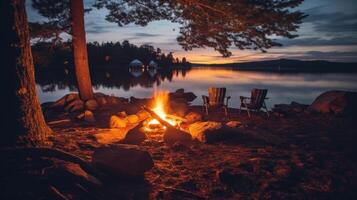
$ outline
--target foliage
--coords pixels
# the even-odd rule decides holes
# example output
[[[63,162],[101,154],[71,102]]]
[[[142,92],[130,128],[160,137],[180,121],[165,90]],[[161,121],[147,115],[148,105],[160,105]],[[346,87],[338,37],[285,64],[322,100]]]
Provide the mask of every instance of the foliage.
[[[155,50],[154,46],[146,45],[137,46],[127,41],[123,41],[122,43],[118,42],[114,43],[110,42],[104,43],[93,42],[87,44],[88,54],[90,65],[93,67],[108,65],[119,67],[127,67],[130,62],[135,59],[140,59],[146,66],[152,59],[162,66],[170,66],[174,63],[176,63],[177,58],[173,57],[173,53],[169,53],[166,55],[158,48]],[[37,42],[32,47],[34,61],[37,66],[60,66],[60,67],[68,65],[73,66],[73,56],[71,48],[68,48],[69,45],[54,45],[49,42]],[[188,64],[185,57],[182,63],[180,60],[179,64]]]
[[[299,11],[294,11],[296,7],[301,4],[304,0],[222,0],[220,1],[214,0],[113,0],[96,0],[93,6],[98,9],[105,8],[109,11],[106,20],[116,23],[121,26],[133,23],[144,26],[152,21],[159,20],[168,20],[181,25],[180,30],[180,34],[177,39],[178,43],[186,50],[191,50],[194,48],[200,48],[209,47],[214,49],[227,57],[232,55],[229,48],[235,47],[242,50],[247,49],[260,50],[264,52],[271,47],[281,45],[271,38],[278,37],[294,38],[298,36],[292,33],[297,30],[303,19],[306,15]],[[59,21],[65,22],[69,19],[63,19],[64,14],[69,8],[63,3],[69,1],[50,0],[54,2],[47,11],[48,4],[46,0],[34,0],[35,8],[40,9],[40,14],[56,22],[60,25]]]

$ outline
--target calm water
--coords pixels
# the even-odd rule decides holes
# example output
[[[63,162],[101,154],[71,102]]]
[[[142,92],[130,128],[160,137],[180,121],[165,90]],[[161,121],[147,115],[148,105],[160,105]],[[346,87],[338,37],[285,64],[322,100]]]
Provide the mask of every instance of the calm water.
[[[151,97],[155,88],[173,91],[183,87],[186,91],[192,91],[199,97],[192,103],[196,105],[202,104],[201,95],[207,94],[207,88],[212,86],[219,87],[226,87],[228,93],[232,98],[229,104],[233,107],[239,107],[239,96],[249,96],[251,88],[265,88],[269,90],[268,95],[269,99],[267,103],[269,107],[279,103],[288,103],[295,101],[300,103],[309,104],[321,93],[328,90],[342,90],[357,91],[357,74],[327,73],[321,74],[293,73],[248,72],[222,68],[193,68],[189,70],[165,70],[157,71],[153,70],[149,71],[123,71],[119,70],[111,71],[104,71],[106,70],[92,72],[92,78],[93,86],[95,91],[122,97],[127,97],[134,96],[138,98]],[[55,71],[45,72],[37,73],[37,86],[41,102],[55,101],[67,93],[76,91],[75,84],[75,78],[73,72]]]

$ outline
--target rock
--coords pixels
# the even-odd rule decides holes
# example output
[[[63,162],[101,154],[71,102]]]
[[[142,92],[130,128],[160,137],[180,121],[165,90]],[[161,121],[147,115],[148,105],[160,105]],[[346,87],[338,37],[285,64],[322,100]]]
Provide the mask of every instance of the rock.
[[[169,93],[170,99],[174,101],[176,101],[176,99],[181,99],[179,102],[183,102],[182,101],[183,98],[184,102],[191,102],[197,98],[197,97],[194,93],[190,92],[184,93],[184,90],[179,89],[178,91],[177,89],[177,91],[173,93]]]
[[[114,129],[107,129],[99,130],[95,135],[94,133],[94,137],[98,143],[103,144],[110,144],[122,141],[126,137],[128,130],[125,128],[116,128]]]
[[[103,93],[99,92],[98,93],[94,93],[94,98],[104,97],[108,96]]]
[[[84,105],[84,107],[86,110],[90,110],[93,111],[97,109],[98,108],[98,104],[96,100],[92,99],[91,100],[87,100]]]
[[[174,92],[177,94],[184,94],[184,89],[182,88],[179,89]]]
[[[127,117],[127,113],[124,111],[120,111],[122,112],[118,112],[117,115],[118,116],[121,118],[126,118]]]
[[[309,112],[310,111],[326,114],[326,113],[338,115],[357,115],[357,92],[337,91],[329,91],[324,93],[317,97],[314,101],[308,108]]]
[[[81,99],[79,98],[79,94],[77,93],[69,93],[71,94],[67,94],[65,97],[65,100],[67,104],[73,101]]]
[[[222,127],[221,123],[212,121],[208,121],[206,122],[197,122],[189,125],[189,131],[193,139],[196,139],[200,141],[201,142],[206,142],[206,132],[209,130],[219,129]]]
[[[139,122],[139,117],[136,115],[131,115],[127,116],[127,121],[131,124],[135,124]]]
[[[202,120],[202,115],[198,114],[200,113],[193,112],[188,113],[185,117],[185,120],[186,118],[188,124],[191,124]]]
[[[83,105],[84,107],[83,101],[79,100],[81,99],[76,99],[78,100],[75,100],[69,103],[65,108],[66,111],[74,112],[76,111],[83,110]]]
[[[186,114],[188,110],[188,105],[185,103],[180,103],[173,101],[171,101],[170,104],[170,113],[174,113],[173,114],[181,117],[185,116],[185,112]]]
[[[108,104],[113,105],[117,105],[121,103],[120,99],[116,97],[112,96],[107,96],[106,99],[108,103]]]
[[[70,110],[70,112],[82,111],[84,107],[83,108],[83,104],[76,104],[78,105],[74,105]]]
[[[84,116],[83,119],[87,122],[93,123],[96,122],[93,112],[89,111],[91,110],[87,110],[84,112]]]
[[[233,128],[234,128],[238,127],[242,125],[242,123],[238,121],[230,121],[226,123],[226,126]]]
[[[140,110],[140,111],[135,114],[139,117],[140,122],[141,121],[145,120],[150,117],[150,115],[147,111],[143,110]]]
[[[190,134],[176,129],[174,128],[167,127],[167,129],[164,134],[163,138],[165,143],[170,146],[171,146],[178,142],[182,144],[187,144],[192,142],[192,138]]]
[[[130,144],[139,144],[146,140],[147,136],[146,136],[144,131],[143,128],[142,123],[141,123],[134,128],[128,131],[128,132],[125,137],[123,141],[123,143]]]
[[[61,98],[55,102],[50,106],[51,108],[58,107],[64,107],[66,103],[67,94],[66,96],[65,94],[65,96]]]
[[[300,113],[304,111],[309,106],[307,105],[301,104],[293,101],[291,104],[278,104],[274,105],[273,112],[276,113],[278,113],[274,115],[280,116],[280,114],[283,115],[287,115],[296,113]]]
[[[125,118],[120,118],[117,116],[113,115],[112,117],[111,115],[109,127],[112,128],[125,128],[127,126],[127,122]]]
[[[96,97],[95,99],[97,102],[99,106],[104,106],[108,104],[106,97],[102,96],[98,96],[100,97]]]
[[[115,175],[124,176],[134,177],[143,176],[145,172],[151,169],[154,164],[152,159],[150,155],[147,151],[140,150],[138,146],[134,145],[126,145],[120,144],[122,145],[114,145],[102,147],[99,148],[94,151],[92,159],[92,163],[99,168],[100,168]]]

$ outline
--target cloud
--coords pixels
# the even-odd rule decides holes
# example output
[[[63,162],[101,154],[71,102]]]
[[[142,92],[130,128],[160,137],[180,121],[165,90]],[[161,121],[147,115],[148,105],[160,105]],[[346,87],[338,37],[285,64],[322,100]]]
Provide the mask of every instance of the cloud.
[[[322,32],[343,33],[357,32],[357,13],[355,12],[351,13],[333,12],[334,13],[319,12],[321,11],[311,12],[312,11],[308,12],[309,16],[303,21],[305,22],[312,23],[316,32]]]
[[[134,35],[137,37],[156,37],[161,36],[161,34],[157,34],[145,33],[135,33]]]
[[[351,35],[347,36],[339,37],[334,37],[327,39],[319,37],[302,38],[288,39],[283,39],[277,41],[282,44],[284,45],[282,46],[343,46],[341,45],[346,46],[357,45],[357,36],[355,35]]]

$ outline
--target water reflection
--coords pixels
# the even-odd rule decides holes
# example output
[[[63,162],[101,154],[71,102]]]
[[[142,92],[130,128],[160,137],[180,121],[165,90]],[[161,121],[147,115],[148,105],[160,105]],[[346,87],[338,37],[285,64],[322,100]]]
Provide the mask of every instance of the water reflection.
[[[325,91],[330,90],[344,90],[357,91],[357,74],[327,73],[323,74],[293,73],[247,72],[224,68],[194,68],[190,69],[181,69],[169,70],[160,69],[127,71],[119,70],[100,70],[92,71],[92,80],[95,91],[126,97],[135,96],[140,98],[152,96],[154,88],[158,88],[173,91],[180,88],[184,88],[195,93],[199,97],[192,103],[197,104],[202,104],[200,96],[207,93],[207,88],[213,86],[227,88],[228,95],[232,96],[231,106],[235,107],[239,107],[239,96],[245,96],[249,95],[252,88],[265,88],[269,90],[268,95],[270,98],[267,105],[271,106],[278,103],[288,103],[295,101],[302,103],[311,103],[316,96]],[[76,90],[74,73],[70,71],[66,73],[64,70],[56,71],[42,71],[37,73],[37,81],[41,102],[53,101],[59,98],[68,92]]]

